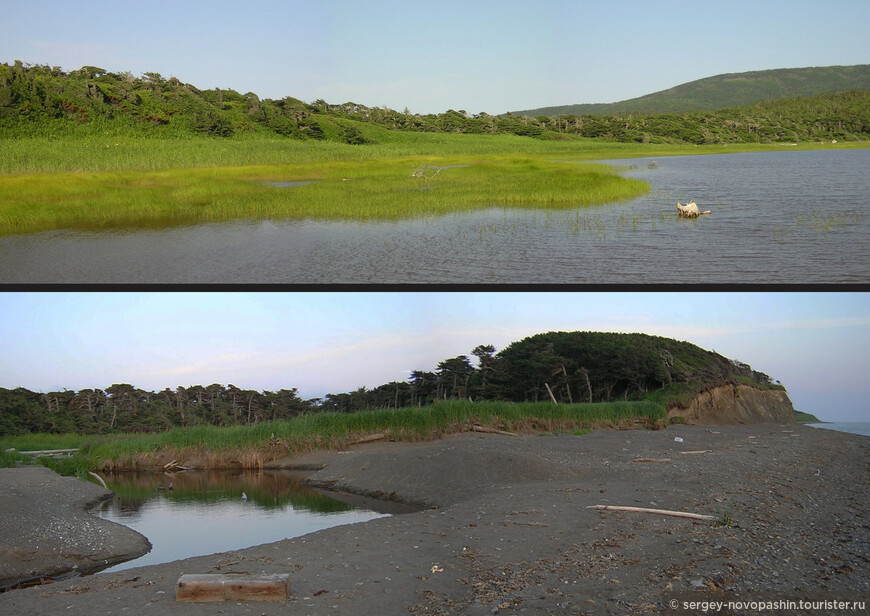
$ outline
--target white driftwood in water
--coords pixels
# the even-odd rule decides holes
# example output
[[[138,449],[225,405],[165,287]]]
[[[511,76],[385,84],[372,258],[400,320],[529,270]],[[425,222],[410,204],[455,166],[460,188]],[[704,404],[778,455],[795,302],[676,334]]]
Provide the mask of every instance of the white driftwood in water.
[[[257,575],[203,574],[184,574],[178,580],[176,587],[176,600],[188,602],[249,601],[284,601],[289,597],[290,586],[288,574]]]
[[[94,477],[103,488],[108,489],[108,488],[104,480],[96,473],[92,471],[88,471],[90,476]]]
[[[632,512],[646,513],[702,520],[713,520],[714,516],[677,511],[626,506],[600,505],[593,505],[586,507],[602,510],[608,510]]]
[[[696,218],[700,215],[712,214],[710,210],[704,211],[700,211],[697,205],[693,200],[684,206],[678,202],[677,205],[678,215],[681,217]]]

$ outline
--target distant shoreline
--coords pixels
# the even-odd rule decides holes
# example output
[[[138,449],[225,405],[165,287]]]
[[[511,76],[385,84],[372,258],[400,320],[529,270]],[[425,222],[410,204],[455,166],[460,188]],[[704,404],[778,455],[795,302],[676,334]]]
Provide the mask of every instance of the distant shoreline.
[[[820,421],[818,422],[807,422],[802,425],[824,429],[870,437],[870,422],[842,422]]]

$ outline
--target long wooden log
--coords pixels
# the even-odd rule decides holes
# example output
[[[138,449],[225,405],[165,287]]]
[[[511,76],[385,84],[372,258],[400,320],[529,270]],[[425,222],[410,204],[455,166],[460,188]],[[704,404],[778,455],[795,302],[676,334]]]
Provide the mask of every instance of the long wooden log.
[[[471,430],[476,432],[502,435],[506,436],[517,437],[517,434],[493,428],[473,424],[471,427]]]
[[[677,511],[626,506],[602,505],[592,505],[586,507],[602,510],[608,510],[632,512],[647,513],[686,518],[704,520],[713,520],[714,516]]]
[[[176,587],[176,600],[186,602],[217,602],[230,600],[261,601],[282,601],[287,599],[290,593],[289,574],[260,575],[256,576],[213,574],[184,574],[178,580]]]
[[[360,438],[348,444],[355,445],[362,444],[379,441],[387,438],[387,433],[381,432],[360,437]]]
[[[73,453],[78,451],[78,448],[70,448],[66,449],[38,450],[25,451],[21,451],[18,453],[22,454],[36,456],[41,456],[45,455],[47,456],[66,453]]]

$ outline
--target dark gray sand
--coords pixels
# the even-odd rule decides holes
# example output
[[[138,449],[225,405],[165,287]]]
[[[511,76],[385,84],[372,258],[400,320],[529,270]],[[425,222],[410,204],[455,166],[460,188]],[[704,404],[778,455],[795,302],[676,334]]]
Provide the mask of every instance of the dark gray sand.
[[[677,426],[661,431],[598,431],[582,436],[506,436],[466,434],[420,444],[374,443],[341,453],[313,454],[295,463],[328,465],[308,479],[312,484],[428,505],[421,512],[389,517],[241,550],[72,580],[0,594],[0,614],[428,614],[632,614],[695,613],[682,609],[667,611],[672,599],[798,600],[803,597],[841,601],[870,600],[869,438],[799,426],[756,425],[752,426]],[[291,598],[283,603],[230,602],[215,604],[176,603],[175,582],[183,573],[290,573]],[[600,504],[657,508],[715,515],[716,522],[586,508]],[[851,613],[795,610],[786,613]],[[762,613],[736,610],[722,613]],[[639,458],[671,461],[634,461]]]
[[[111,492],[99,486],[73,478],[62,477],[42,466],[0,469],[0,588],[19,581],[40,576],[53,576],[71,571],[86,571],[120,562],[147,553],[152,547],[145,537],[125,526],[100,519],[86,512],[89,508],[111,496]]]

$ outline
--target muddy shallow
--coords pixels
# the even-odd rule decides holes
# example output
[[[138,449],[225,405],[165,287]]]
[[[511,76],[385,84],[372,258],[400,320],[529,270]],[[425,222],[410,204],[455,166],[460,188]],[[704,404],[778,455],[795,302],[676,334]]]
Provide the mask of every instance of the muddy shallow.
[[[313,454],[327,466],[308,480],[314,484],[430,505],[419,513],[383,518],[255,547],[0,594],[0,613],[159,614],[494,614],[659,614],[680,593],[743,598],[817,596],[840,600],[866,599],[870,580],[870,527],[867,520],[869,438],[796,426],[758,425],[718,427],[679,426],[660,431],[598,431],[582,436],[531,435],[517,438],[466,434],[422,444],[370,444],[345,453]],[[178,604],[173,588],[181,573],[290,573],[291,597],[286,603]],[[595,504],[625,505],[686,511],[716,516],[716,522],[588,509]]]

